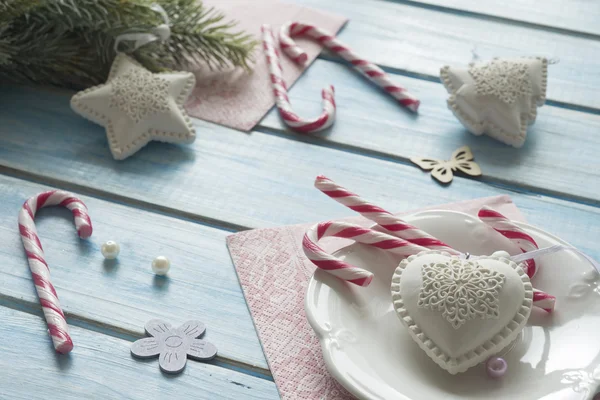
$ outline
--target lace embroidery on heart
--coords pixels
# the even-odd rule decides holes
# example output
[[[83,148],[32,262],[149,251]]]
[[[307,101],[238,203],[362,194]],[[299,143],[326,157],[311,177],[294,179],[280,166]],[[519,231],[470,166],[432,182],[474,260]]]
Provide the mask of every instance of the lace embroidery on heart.
[[[144,119],[146,116],[169,110],[168,101],[169,96],[168,89],[169,85],[167,80],[161,78],[145,70],[137,69],[135,71],[131,71],[115,79],[111,83],[111,91],[110,106],[115,107],[124,112],[137,123]]]
[[[499,317],[499,294],[506,278],[503,274],[483,267],[475,262],[455,259],[444,263],[432,263],[422,267],[422,277],[423,281],[417,306],[436,311],[442,311],[442,315],[456,330],[467,321],[478,317],[483,319]]]
[[[479,95],[493,95],[497,97],[502,101],[508,104],[513,104],[517,98],[524,96],[531,96],[533,92],[530,80],[529,69],[528,65],[522,62],[518,62],[502,60],[492,60],[491,62],[483,64],[471,64],[469,72],[475,81],[476,90]]]

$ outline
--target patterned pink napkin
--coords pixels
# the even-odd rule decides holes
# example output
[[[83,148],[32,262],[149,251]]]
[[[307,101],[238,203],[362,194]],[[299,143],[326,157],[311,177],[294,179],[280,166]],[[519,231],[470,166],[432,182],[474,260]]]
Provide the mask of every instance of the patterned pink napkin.
[[[300,242],[304,233],[312,224],[305,224],[247,231],[232,235],[227,238],[228,247],[268,362],[281,396],[285,400],[312,399],[344,400],[353,398],[327,372],[322,356],[319,342],[305,316],[304,298],[309,280],[316,267],[304,256]],[[509,218],[523,222],[523,216],[508,196],[497,196],[427,208],[434,209],[455,210],[475,215],[483,205],[491,206]],[[328,238],[320,242],[326,250],[333,251],[348,243],[340,239]],[[348,220],[368,227],[371,222],[361,217]]]
[[[258,45],[254,56],[256,61],[253,71],[249,73],[240,68],[222,71],[211,71],[205,68],[194,72],[197,80],[197,84],[186,106],[189,114],[195,117],[245,131],[252,129],[274,104],[274,99],[265,58],[262,49],[262,45]],[[283,23],[290,21],[300,21],[316,25],[333,33],[337,33],[348,20],[343,17],[292,4],[282,3],[276,0],[204,0],[205,6],[213,6],[226,14],[228,20],[238,20],[238,28],[254,35],[257,40],[261,40],[260,27],[264,24],[270,24],[276,32]],[[285,80],[289,88],[297,80],[304,68],[292,62],[288,57],[282,56],[282,62]],[[313,42],[299,39],[309,58],[309,63],[315,59],[322,48]]]

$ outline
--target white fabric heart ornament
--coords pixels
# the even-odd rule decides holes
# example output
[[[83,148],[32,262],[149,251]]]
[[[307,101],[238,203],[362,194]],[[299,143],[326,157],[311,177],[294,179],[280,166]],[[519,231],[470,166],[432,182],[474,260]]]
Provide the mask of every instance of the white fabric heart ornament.
[[[499,352],[516,339],[528,320],[533,302],[533,289],[528,276],[519,265],[504,257],[504,251],[473,259],[462,259],[444,252],[425,251],[402,260],[392,278],[391,291],[394,308],[403,324],[407,327],[411,336],[433,361],[452,374],[463,372]]]
[[[440,74],[441,80],[450,95],[447,101],[448,106],[460,122],[472,133],[476,135],[486,134],[491,137],[514,147],[521,147],[526,139],[528,125],[534,124],[537,114],[537,108],[543,105],[546,97],[547,75],[547,60],[543,58],[519,58],[515,59],[494,59],[488,62],[471,63],[468,68],[442,67]]]

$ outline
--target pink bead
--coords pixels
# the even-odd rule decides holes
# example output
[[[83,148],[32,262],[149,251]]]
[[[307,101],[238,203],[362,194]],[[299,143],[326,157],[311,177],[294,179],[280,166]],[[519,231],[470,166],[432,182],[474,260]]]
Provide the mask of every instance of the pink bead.
[[[489,377],[496,379],[500,378],[504,376],[507,370],[507,363],[503,358],[499,357],[490,357],[486,363],[486,370]]]

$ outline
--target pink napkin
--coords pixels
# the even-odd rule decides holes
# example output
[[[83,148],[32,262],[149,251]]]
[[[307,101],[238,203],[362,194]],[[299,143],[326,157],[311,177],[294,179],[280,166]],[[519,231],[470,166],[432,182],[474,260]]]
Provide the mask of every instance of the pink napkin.
[[[240,68],[221,71],[211,71],[205,68],[194,72],[197,80],[197,84],[186,106],[188,113],[195,117],[245,131],[252,129],[274,104],[274,99],[265,58],[260,43],[254,53],[255,63],[253,71],[249,73]],[[276,34],[281,25],[289,21],[300,21],[316,25],[335,34],[347,22],[347,18],[292,4],[281,3],[276,0],[205,0],[204,4],[209,7],[213,6],[226,14],[226,19],[239,21],[237,28],[253,35],[260,42],[261,38],[260,27],[264,24],[271,24]],[[283,54],[281,62],[284,70],[284,78],[289,88],[297,80],[303,69]],[[307,52],[310,63],[316,58],[321,49],[319,45],[307,40],[298,39],[302,46]]]
[[[306,319],[304,308],[304,298],[309,280],[316,267],[305,257],[301,247],[301,241],[304,231],[313,224],[305,224],[247,231],[231,235],[227,239],[228,246],[265,354],[282,399],[296,400],[301,399],[330,400],[353,399],[351,395],[328,374],[323,360],[319,341]],[[433,209],[454,210],[475,215],[484,204],[492,207],[512,220],[523,221],[523,216],[508,196],[498,196],[467,201],[429,208]],[[334,251],[348,242],[342,239],[328,238],[320,242],[327,251]],[[368,227],[371,222],[359,216],[348,220]]]

